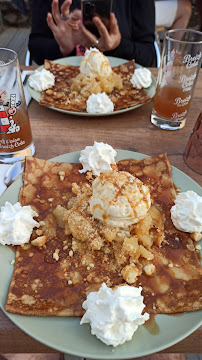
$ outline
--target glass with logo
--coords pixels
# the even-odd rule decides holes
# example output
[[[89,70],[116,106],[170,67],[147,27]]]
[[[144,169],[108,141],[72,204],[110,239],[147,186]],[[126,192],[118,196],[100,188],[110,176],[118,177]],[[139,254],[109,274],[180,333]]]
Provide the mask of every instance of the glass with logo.
[[[17,53],[9,49],[0,48],[0,162],[7,163],[15,163],[16,161],[23,160],[25,156],[33,155],[35,151],[30,124],[27,106],[25,100],[20,71]]]
[[[154,98],[154,103],[151,118],[152,123],[162,129],[169,130],[175,130],[183,128],[185,126],[187,115],[190,105],[202,60],[202,33],[198,31],[186,29],[187,30],[171,30],[166,32],[163,43],[161,62],[158,74],[156,92]]]

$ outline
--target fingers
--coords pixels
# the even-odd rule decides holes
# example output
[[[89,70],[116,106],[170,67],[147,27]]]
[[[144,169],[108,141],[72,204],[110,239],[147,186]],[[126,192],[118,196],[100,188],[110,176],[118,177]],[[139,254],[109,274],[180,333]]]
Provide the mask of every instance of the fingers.
[[[77,9],[75,9],[75,10],[71,12],[71,18],[73,21],[77,21],[82,19],[82,15],[81,10]]]
[[[79,23],[79,27],[82,41],[81,44],[85,47],[89,48],[94,44],[96,43],[97,38],[89,31],[84,27],[82,23]]]
[[[78,22],[75,22],[70,19],[68,21],[68,26],[71,27],[72,30],[77,31],[79,30],[79,26]]]
[[[116,48],[120,43],[121,39],[121,35],[119,29],[117,20],[114,14],[111,13],[110,16],[109,32],[106,27],[102,22],[101,19],[97,16],[93,18],[93,21],[99,31],[100,37],[98,45],[96,46],[101,52],[112,50]]]
[[[52,14],[50,13],[48,13],[47,16],[46,21],[47,19],[47,23],[49,27],[52,31],[54,33],[57,27],[56,26],[53,20]]]
[[[71,12],[68,20],[68,24],[71,28],[75,30],[79,30],[79,23],[81,20],[81,11],[77,9],[72,12]]]
[[[106,39],[110,36],[109,35],[108,31],[106,27],[99,17],[95,16],[94,18],[93,16],[93,22],[96,26],[100,35],[100,37],[104,38],[102,39]]]
[[[112,34],[118,34],[120,32],[119,29],[118,23],[116,18],[113,12],[112,14],[111,12],[110,16],[110,20],[109,33]]]
[[[72,3],[72,0],[65,0],[61,7],[61,14],[65,17],[67,17],[69,15],[70,7]]]
[[[54,19],[56,24],[58,24],[61,20],[60,12],[59,9],[58,0],[53,0],[52,3],[52,13],[53,19]]]

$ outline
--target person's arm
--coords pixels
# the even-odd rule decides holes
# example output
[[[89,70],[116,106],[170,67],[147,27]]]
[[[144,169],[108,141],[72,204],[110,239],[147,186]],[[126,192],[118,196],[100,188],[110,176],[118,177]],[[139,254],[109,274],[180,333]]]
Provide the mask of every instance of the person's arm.
[[[30,51],[31,59],[35,61],[38,65],[43,64],[44,60],[47,58],[51,60],[56,59],[62,57],[59,47],[53,36],[52,32],[49,28],[47,24],[46,19],[48,11],[51,11],[51,6],[52,0],[34,0],[32,3],[32,26],[31,33],[29,37],[29,42],[28,47]]]
[[[135,61],[143,66],[152,66],[155,59],[155,50],[154,46],[155,32],[155,11],[154,2],[151,0],[136,0],[131,1],[131,6],[132,16],[128,21],[131,21],[130,27],[131,29],[131,34],[130,38],[126,38],[122,36],[121,41],[118,47],[112,51],[105,53],[108,55],[128,59],[135,59]],[[125,18],[121,18],[123,19],[118,19],[119,26],[121,33],[124,26],[124,22],[128,20]],[[125,6],[128,6],[128,1],[125,1]]]
[[[45,59],[54,60],[60,58],[64,57],[63,56],[55,39],[53,37],[53,39],[43,36],[40,35],[40,37],[36,34],[31,34],[29,40],[29,46],[31,60],[35,61],[38,65],[39,65],[43,64]],[[40,45],[39,43],[40,40]]]

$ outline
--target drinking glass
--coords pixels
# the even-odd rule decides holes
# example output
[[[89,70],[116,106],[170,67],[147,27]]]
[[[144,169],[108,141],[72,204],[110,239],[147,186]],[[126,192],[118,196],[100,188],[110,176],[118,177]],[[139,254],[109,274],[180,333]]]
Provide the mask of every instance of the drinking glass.
[[[17,54],[13,50],[2,48],[0,48],[0,162],[5,163],[15,163],[16,161],[23,160],[25,156],[33,155],[35,151],[31,130],[27,106],[26,105],[20,72],[19,64]]]
[[[201,66],[202,58],[202,32],[187,29],[185,30],[171,30],[166,32],[163,43],[161,62],[158,74],[156,92],[154,98],[154,103],[151,118],[152,123],[162,129],[171,130],[175,130],[183,128],[185,125],[186,120],[198,74]]]

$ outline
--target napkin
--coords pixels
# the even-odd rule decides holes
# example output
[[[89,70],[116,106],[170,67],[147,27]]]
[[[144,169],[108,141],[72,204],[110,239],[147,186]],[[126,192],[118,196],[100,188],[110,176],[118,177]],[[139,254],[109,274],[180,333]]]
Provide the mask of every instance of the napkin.
[[[0,164],[0,195],[2,195],[2,194],[6,189],[7,187],[4,182],[4,177],[6,173],[11,165],[7,164]]]
[[[24,93],[27,106],[28,106],[32,98],[27,88],[27,84],[28,76],[34,71],[27,70],[23,70],[21,73],[21,77],[23,85]]]

